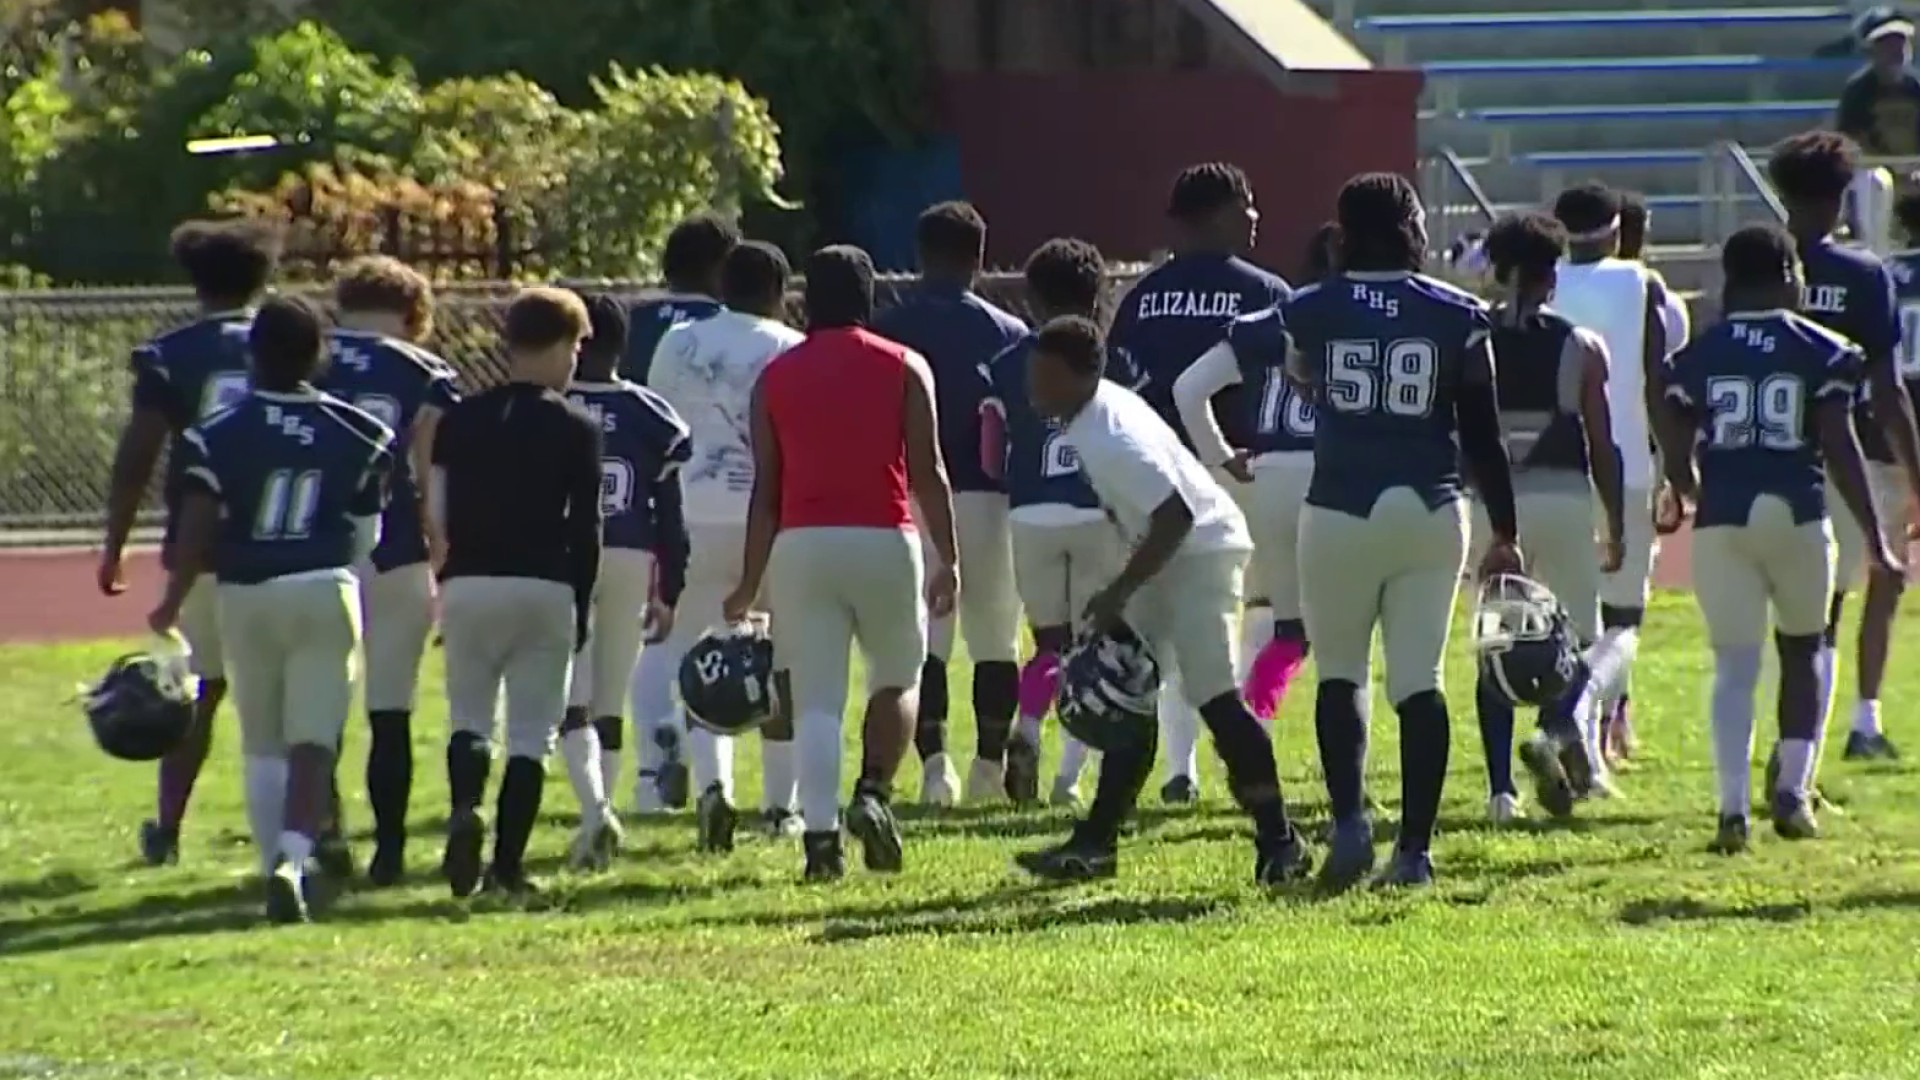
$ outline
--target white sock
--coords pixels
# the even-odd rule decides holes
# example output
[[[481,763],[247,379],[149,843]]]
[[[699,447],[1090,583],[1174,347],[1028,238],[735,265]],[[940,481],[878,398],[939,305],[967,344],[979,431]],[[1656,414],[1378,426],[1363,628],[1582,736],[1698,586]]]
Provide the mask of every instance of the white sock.
[[[251,836],[256,848],[262,873],[270,873],[278,855],[279,836],[284,827],[284,807],[289,768],[285,757],[247,756],[243,768],[246,810]]]
[[[1638,642],[1638,629],[1634,627],[1617,627],[1605,631],[1588,653],[1587,660],[1591,674],[1576,711],[1586,710],[1590,718],[1598,718],[1602,705],[1618,698],[1637,652]]]
[[[614,792],[620,776],[620,753],[616,750],[609,749],[602,743],[598,766],[600,774],[602,790],[608,793]]]
[[[1778,792],[1790,793],[1801,799],[1807,798],[1811,792],[1815,761],[1814,752],[1815,743],[1811,740],[1797,739],[1782,739],[1779,744],[1780,766],[1778,781]]]
[[[604,820],[607,798],[604,782],[600,769],[600,743],[597,729],[589,723],[568,731],[560,740],[561,753],[580,809],[583,827],[597,828]]]
[[[1818,724],[1812,744],[1814,748],[1814,761],[1817,765],[1836,702],[1837,690],[1837,651],[1834,647],[1823,645],[1815,654],[1816,672],[1819,678],[1821,710]]]
[[[1755,693],[1760,671],[1761,649],[1758,645],[1715,650],[1715,668],[1711,697],[1711,732],[1721,815],[1748,815],[1751,810],[1751,763],[1753,734],[1755,723]]]
[[[303,869],[307,860],[311,857],[314,845],[313,839],[301,833],[290,830],[283,830],[279,835],[277,842],[278,853],[291,863],[297,875]]]
[[[1255,658],[1274,637],[1274,621],[1272,607],[1264,606],[1244,608],[1241,618],[1238,641],[1239,651],[1236,657],[1235,668],[1236,681],[1245,683]]]
[[[704,793],[713,783],[719,783],[724,796],[731,805],[734,794],[733,759],[734,738],[718,735],[696,725],[687,725],[691,787],[696,794]]]
[[[653,770],[661,766],[661,754],[654,737],[655,728],[663,723],[672,723],[677,711],[673,698],[677,666],[673,658],[674,651],[661,644],[644,648],[635,667],[631,683],[631,728],[635,742],[636,771]]]
[[[1170,781],[1173,777],[1184,776],[1197,782],[1197,746],[1199,735],[1199,720],[1197,712],[1187,703],[1175,674],[1163,674],[1157,710],[1160,733],[1166,748],[1166,763],[1165,774]]]
[[[761,758],[763,781],[763,794],[762,805],[764,809],[792,811],[796,801],[796,777],[794,767],[794,744],[790,741],[777,741],[763,736],[761,740]]]
[[[839,829],[843,746],[841,734],[842,717],[835,712],[800,713],[796,720],[796,732],[798,775],[798,794],[805,829],[810,832],[829,832]]]
[[[1852,730],[1864,736],[1872,737],[1881,735],[1882,731],[1879,700],[1864,699],[1857,702],[1853,723]]]
[[[1089,749],[1085,744],[1070,735],[1063,735],[1061,754],[1057,772],[1057,779],[1069,785],[1076,784],[1083,772],[1089,756]]]

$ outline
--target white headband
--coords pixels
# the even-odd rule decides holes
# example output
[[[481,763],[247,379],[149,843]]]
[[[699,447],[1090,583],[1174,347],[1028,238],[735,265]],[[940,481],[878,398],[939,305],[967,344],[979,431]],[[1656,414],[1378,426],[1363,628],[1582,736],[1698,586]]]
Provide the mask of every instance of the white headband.
[[[1605,239],[1619,231],[1621,224],[1621,218],[1617,213],[1609,222],[1594,230],[1578,233],[1571,233],[1568,238],[1570,242],[1591,242]]]

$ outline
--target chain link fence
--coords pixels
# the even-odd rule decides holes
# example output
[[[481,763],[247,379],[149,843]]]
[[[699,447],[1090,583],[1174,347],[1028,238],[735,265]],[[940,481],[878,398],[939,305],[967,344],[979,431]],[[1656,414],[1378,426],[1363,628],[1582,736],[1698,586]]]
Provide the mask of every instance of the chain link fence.
[[[115,444],[127,414],[131,379],[127,361],[134,348],[160,331],[192,321],[198,314],[192,294],[185,289],[117,289],[0,293],[0,545],[84,540],[101,530]],[[498,381],[505,369],[497,344],[500,320],[514,287],[506,282],[441,287],[437,295],[434,337],[427,344],[454,365],[468,389]],[[984,276],[980,293],[1013,312],[1030,314],[1019,273],[1003,271]],[[636,302],[659,291],[651,286],[628,282],[592,286]],[[1144,267],[1125,267],[1111,271],[1109,305],[1135,280]],[[880,305],[894,303],[913,278],[888,276],[880,284]],[[157,525],[160,509],[157,477],[142,514],[142,526]],[[802,309],[797,291],[788,299],[792,321],[799,326]]]

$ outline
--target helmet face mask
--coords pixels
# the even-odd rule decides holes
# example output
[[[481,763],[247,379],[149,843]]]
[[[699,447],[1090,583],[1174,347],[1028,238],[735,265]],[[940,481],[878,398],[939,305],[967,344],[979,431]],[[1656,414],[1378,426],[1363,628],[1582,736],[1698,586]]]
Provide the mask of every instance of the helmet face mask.
[[[1545,707],[1556,704],[1579,680],[1585,664],[1568,615],[1552,592],[1536,581],[1517,574],[1499,574],[1487,580],[1481,587],[1473,624],[1474,647],[1481,673],[1513,704]]]
[[[738,735],[762,726],[776,714],[778,707],[772,641],[764,622],[748,621],[711,629],[692,645],[682,662],[677,681],[689,721],[720,735]]]
[[[1089,747],[1105,752],[1157,737],[1156,712],[1162,674],[1148,644],[1124,624],[1109,632],[1083,630],[1063,658],[1055,708],[1064,728]]]

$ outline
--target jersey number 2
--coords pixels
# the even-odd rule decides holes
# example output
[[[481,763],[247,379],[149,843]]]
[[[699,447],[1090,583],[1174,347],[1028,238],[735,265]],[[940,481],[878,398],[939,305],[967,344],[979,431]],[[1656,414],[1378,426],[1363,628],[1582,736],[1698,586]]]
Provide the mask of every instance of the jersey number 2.
[[[296,473],[288,468],[270,472],[263,486],[253,531],[255,540],[300,540],[310,536],[320,497],[322,474],[320,470],[307,470]]]

